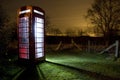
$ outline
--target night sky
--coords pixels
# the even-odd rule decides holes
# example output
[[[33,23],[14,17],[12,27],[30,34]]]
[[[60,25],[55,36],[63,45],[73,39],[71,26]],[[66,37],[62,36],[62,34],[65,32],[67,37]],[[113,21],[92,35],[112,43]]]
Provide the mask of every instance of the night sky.
[[[85,18],[86,13],[88,8],[90,8],[91,4],[92,4],[93,0],[1,0],[1,3],[4,8],[10,15],[15,22],[17,14],[17,9],[23,6],[28,5],[38,6],[42,8],[44,11],[45,9],[46,15],[50,17],[51,24],[56,25],[54,26],[62,30],[69,29],[79,29],[87,27],[89,25],[90,25],[88,21]]]

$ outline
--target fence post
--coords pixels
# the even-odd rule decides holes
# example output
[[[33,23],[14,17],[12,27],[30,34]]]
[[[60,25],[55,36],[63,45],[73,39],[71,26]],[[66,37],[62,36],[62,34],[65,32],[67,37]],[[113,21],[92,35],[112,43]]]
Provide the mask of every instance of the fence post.
[[[88,53],[90,53],[90,47],[91,43],[90,45],[90,40],[88,40]]]
[[[118,58],[119,56],[119,42],[120,41],[116,40],[116,46],[115,57]]]

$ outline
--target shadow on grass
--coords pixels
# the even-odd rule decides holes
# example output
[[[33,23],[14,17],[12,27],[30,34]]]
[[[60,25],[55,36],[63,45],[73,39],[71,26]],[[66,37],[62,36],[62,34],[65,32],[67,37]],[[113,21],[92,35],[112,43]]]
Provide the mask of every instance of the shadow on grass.
[[[48,63],[60,66],[68,68],[74,70],[78,71],[83,74],[89,75],[89,76],[94,78],[98,80],[120,80],[120,78],[115,78],[108,76],[103,75],[99,73],[89,71],[78,68],[67,65],[59,64],[61,63],[56,63],[48,61],[45,62]]]
[[[39,66],[37,64],[36,68],[37,68],[40,79],[41,80],[46,80],[46,78],[43,73]]]
[[[29,65],[29,67],[28,65],[23,73],[21,73],[21,75],[15,80],[45,80],[46,79],[43,73],[39,67],[39,70],[38,70],[36,65]],[[40,73],[40,74],[39,75],[39,73]]]

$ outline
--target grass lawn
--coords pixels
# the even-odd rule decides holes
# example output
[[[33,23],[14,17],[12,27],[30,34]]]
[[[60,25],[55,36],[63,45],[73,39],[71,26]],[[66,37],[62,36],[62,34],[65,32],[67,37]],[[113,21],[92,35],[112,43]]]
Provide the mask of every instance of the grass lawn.
[[[15,79],[17,75],[16,74],[20,73],[20,71],[21,73],[24,68],[18,65],[17,66],[14,59],[16,58],[12,57],[8,58],[4,57],[1,57],[0,60],[0,80],[15,80]]]
[[[77,50],[72,50],[74,49],[70,50],[56,51],[51,50],[47,50],[46,53],[46,60],[44,63],[40,63],[35,66],[33,70],[31,66],[30,70],[29,68],[25,70],[27,71],[21,72],[25,68],[18,65],[17,66],[11,58],[10,62],[9,59],[1,59],[0,64],[0,80],[21,80],[25,79],[23,77],[25,76],[29,78],[29,80],[39,80],[38,77],[39,75],[40,80],[120,80],[120,59],[114,61],[114,57],[107,54],[90,53],[82,52]],[[20,79],[18,78],[21,76],[22,76]],[[28,75],[31,74],[33,75]],[[37,71],[34,71],[35,70]]]
[[[98,76],[94,76],[97,75],[102,75],[99,77],[103,76],[107,77],[120,78],[120,59],[119,59],[116,61],[112,60],[114,59],[113,57],[106,54],[101,54],[103,55],[96,53],[88,53],[82,52],[75,50],[69,50],[67,51],[51,51],[53,52],[49,51],[51,52],[48,51],[46,57],[47,59],[46,60],[55,64],[66,66],[67,66],[77,69],[75,70],[79,70],[86,71],[84,72],[88,74],[86,75],[81,74],[83,75],[81,76],[76,76],[78,75],[77,71],[76,73],[72,72],[73,73],[66,73],[65,71],[64,75],[66,76],[63,77],[67,77],[65,74],[65,73],[72,77],[75,73],[76,77],[79,77],[78,80],[94,80],[94,79],[97,80],[101,80],[103,79],[98,79]],[[95,78],[93,79],[93,78],[91,79],[90,76],[87,76],[87,75],[91,74],[89,75],[94,74],[92,76]],[[56,69],[55,67],[51,66],[53,70]],[[49,66],[51,65],[45,64],[45,66]],[[88,79],[83,78],[85,79],[82,78],[85,76]],[[72,76],[69,74],[73,74]],[[66,79],[64,80],[68,80],[70,79]],[[81,75],[80,72],[79,74]],[[104,80],[106,80],[105,78]]]
[[[80,73],[80,72],[75,69],[70,68],[66,66],[63,66],[57,65],[53,63],[46,62],[41,64],[40,63],[39,67],[41,70],[41,71],[44,75],[42,76],[44,76],[43,80],[96,80],[90,77],[85,74]]]

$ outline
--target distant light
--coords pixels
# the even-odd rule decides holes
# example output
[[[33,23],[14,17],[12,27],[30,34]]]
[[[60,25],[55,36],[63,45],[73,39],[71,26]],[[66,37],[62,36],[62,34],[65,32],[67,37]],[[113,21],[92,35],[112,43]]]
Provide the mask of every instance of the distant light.
[[[29,8],[28,10],[20,11],[19,14],[28,13],[32,11],[30,10]]]
[[[43,15],[45,14],[37,10],[34,10],[35,13],[42,15]]]

